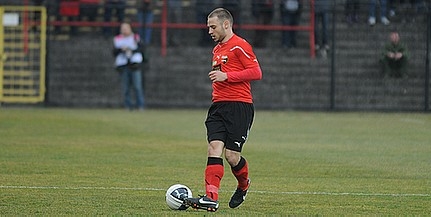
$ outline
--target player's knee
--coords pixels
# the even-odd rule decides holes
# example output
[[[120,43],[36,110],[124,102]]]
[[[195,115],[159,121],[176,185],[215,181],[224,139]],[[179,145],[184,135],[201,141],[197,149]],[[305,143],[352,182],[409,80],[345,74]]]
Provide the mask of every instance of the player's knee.
[[[208,156],[211,157],[221,157],[223,150],[224,145],[223,142],[219,141],[213,141],[209,143],[208,148]]]
[[[230,166],[234,167],[235,166],[239,163],[241,155],[239,152],[234,151],[226,149],[225,154],[225,158],[230,165]]]

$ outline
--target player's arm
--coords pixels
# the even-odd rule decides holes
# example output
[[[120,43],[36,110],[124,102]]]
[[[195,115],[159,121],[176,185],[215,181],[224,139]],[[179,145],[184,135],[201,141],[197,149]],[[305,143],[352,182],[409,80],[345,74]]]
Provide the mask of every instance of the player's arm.
[[[260,66],[254,53],[252,50],[251,46],[248,44],[243,44],[240,46],[235,46],[232,50],[239,60],[244,67],[245,69],[237,71],[231,71],[227,73],[227,81],[230,82],[238,82],[258,80],[262,79],[262,72]]]
[[[248,68],[240,71],[224,72],[217,70],[212,71],[208,74],[211,81],[214,82],[219,82],[223,81],[232,82],[239,82],[246,81],[259,80],[262,78],[262,74],[261,70],[259,66],[256,67],[250,68]]]
[[[243,69],[245,70],[238,71],[227,72],[227,81],[230,82],[236,82],[249,81],[258,80],[262,79],[262,72],[260,67],[259,65],[254,67]]]

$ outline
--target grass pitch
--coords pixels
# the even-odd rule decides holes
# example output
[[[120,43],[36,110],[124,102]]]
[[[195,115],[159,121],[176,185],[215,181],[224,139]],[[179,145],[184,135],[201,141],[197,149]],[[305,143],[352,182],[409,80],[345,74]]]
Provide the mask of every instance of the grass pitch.
[[[264,111],[257,111],[254,125],[244,149],[244,155],[249,162],[252,185],[246,201],[237,209],[230,209],[227,204],[237,183],[226,166],[220,194],[220,208],[215,214],[190,209],[183,211],[171,211],[165,203],[165,191],[172,184],[180,183],[189,186],[195,195],[204,193],[203,176],[206,160],[205,110],[149,110],[142,112],[129,112],[122,110],[52,109],[29,109],[1,108],[0,116],[0,215],[152,215],[156,216],[199,215],[372,215],[429,215],[431,211],[431,115],[418,113],[339,113]]]

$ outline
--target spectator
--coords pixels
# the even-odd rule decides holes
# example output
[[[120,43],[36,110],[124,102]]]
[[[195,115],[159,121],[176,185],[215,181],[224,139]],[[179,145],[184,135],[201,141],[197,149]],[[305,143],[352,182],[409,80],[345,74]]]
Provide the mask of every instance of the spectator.
[[[349,24],[353,23],[357,23],[359,20],[358,12],[359,10],[359,0],[346,0],[345,7],[346,16],[346,20]]]
[[[80,13],[79,20],[83,21],[83,17],[87,17],[87,20],[90,21],[95,21],[98,14],[99,4],[100,6],[100,0],[80,0]]]
[[[391,15],[395,15],[397,13],[403,13],[402,22],[415,22],[418,14],[422,13],[426,11],[426,6],[424,0],[400,0],[396,3],[392,0],[392,3],[390,13]]]
[[[152,28],[147,25],[149,25],[153,23],[154,14],[153,13],[152,8],[152,4],[151,0],[138,0],[137,2],[138,14],[137,12],[138,20],[140,26],[139,30],[139,34],[145,45],[149,45],[151,42]]]
[[[196,14],[196,23],[203,24],[207,22],[207,16],[215,7],[214,1],[212,0],[196,0],[195,6]],[[208,34],[208,27],[206,27],[200,30],[200,34],[199,45],[202,46],[213,45],[211,37]]]
[[[416,17],[420,14],[426,14],[424,13],[429,12],[428,9],[429,5],[426,5],[431,3],[427,2],[426,4],[425,0],[413,0],[412,7],[413,7],[414,17]],[[415,18],[412,20],[414,21],[417,19]]]
[[[182,0],[168,0],[168,19],[170,23],[181,23],[182,21]],[[182,31],[179,29],[172,29],[168,34],[168,44],[171,46],[178,46],[180,43],[178,38],[182,38]]]
[[[303,1],[301,0],[283,0],[280,2],[280,6],[281,20],[283,25],[292,26],[297,26],[299,23],[303,5]],[[296,35],[297,31],[295,30],[288,30],[282,32],[282,46],[285,48],[294,48],[297,46],[296,39]]]
[[[395,31],[391,32],[389,37],[390,41],[385,47],[383,51],[382,56],[380,61],[382,65],[382,72],[385,77],[389,76],[398,78],[407,75],[406,68],[408,60],[407,48],[403,45],[400,41],[399,33]]]
[[[389,11],[389,15],[390,17],[394,17],[397,13],[398,14],[404,13],[404,15],[407,15],[407,13],[405,13],[409,11],[409,8],[411,13],[412,11],[412,9],[416,8],[417,3],[422,0],[389,0],[389,6],[388,4]]]
[[[370,0],[369,5],[369,14],[368,23],[370,26],[374,26],[376,23],[376,10],[377,0]],[[385,25],[389,25],[390,23],[390,22],[386,16],[387,8],[387,0],[380,0],[380,22]]]
[[[86,17],[88,22],[89,21],[92,22],[96,21],[96,18],[98,14],[98,10],[100,5],[100,0],[80,0],[80,11],[79,20],[81,21],[85,20],[82,18]]]
[[[388,4],[389,11],[388,16],[390,17],[394,17],[396,15],[396,11],[398,6],[399,0],[389,0],[389,6]]]
[[[252,14],[255,18],[256,20],[256,24],[261,25],[266,25],[271,24],[274,13],[274,4],[272,0],[253,0],[252,3]],[[257,47],[265,47],[266,45],[265,39],[266,39],[268,32],[267,30],[257,30],[255,31],[254,40],[254,46]]]
[[[57,20],[61,21],[63,17],[67,17],[67,21],[69,22],[73,22],[78,20],[80,14],[79,1],[80,0],[60,0],[59,7],[59,13],[57,17]],[[76,35],[77,29],[76,25],[70,25],[70,34],[72,35]],[[58,33],[60,32],[60,28],[58,27],[55,32]]]
[[[138,34],[133,33],[130,24],[126,23],[122,23],[120,29],[120,34],[114,37],[114,48],[113,53],[115,57],[115,64],[116,68],[120,75],[122,82],[122,91],[124,99],[124,104],[127,109],[131,110],[137,108],[142,111],[144,107],[144,100],[142,84],[142,75],[140,67],[143,61],[143,56],[141,52],[141,44],[140,39]],[[133,87],[135,98],[136,96],[136,105],[132,104],[130,89]]]
[[[124,19],[125,14],[126,0],[105,0],[104,13],[104,22],[109,22],[113,21],[112,19],[112,15],[115,10],[116,17],[116,21],[121,23]],[[107,37],[111,37],[113,33],[112,32],[112,28],[106,25],[103,29],[104,35]]]
[[[328,28],[327,30],[329,19],[329,14],[332,4],[331,5],[332,0],[315,0],[315,27],[314,31],[315,39],[315,48],[317,52],[318,50],[322,57],[326,57],[327,51],[329,50],[328,39]]]

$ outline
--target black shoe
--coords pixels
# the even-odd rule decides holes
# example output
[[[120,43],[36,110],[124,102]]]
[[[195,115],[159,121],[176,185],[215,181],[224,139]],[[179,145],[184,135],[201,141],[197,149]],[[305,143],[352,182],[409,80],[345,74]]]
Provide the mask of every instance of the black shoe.
[[[250,180],[248,180],[248,186],[246,190],[243,190],[239,188],[237,188],[234,194],[233,194],[229,203],[229,207],[231,208],[235,208],[242,204],[246,197],[247,192],[250,186]]]
[[[197,197],[199,198],[185,198],[184,200],[184,204],[189,206],[195,209],[201,209],[206,210],[210,212],[214,212],[218,210],[219,205],[218,201],[215,201],[209,198],[205,195],[201,196]]]

